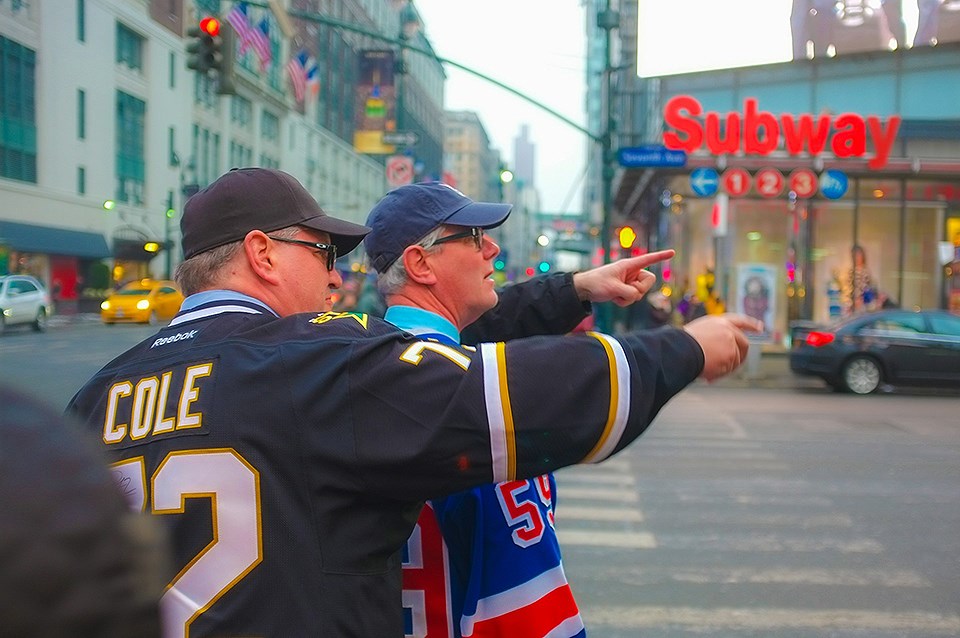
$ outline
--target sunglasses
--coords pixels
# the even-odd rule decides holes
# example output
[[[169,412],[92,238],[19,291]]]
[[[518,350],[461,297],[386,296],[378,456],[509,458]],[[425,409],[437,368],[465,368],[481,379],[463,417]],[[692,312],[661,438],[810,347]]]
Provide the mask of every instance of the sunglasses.
[[[326,252],[326,267],[328,271],[332,271],[335,267],[335,263],[337,258],[337,250],[336,245],[317,242],[312,242],[301,240],[269,236],[272,239],[276,241],[303,246]]]
[[[472,227],[466,231],[439,238],[433,242],[433,246],[447,242],[468,238],[472,238],[477,249],[481,251],[483,247],[484,229],[477,227]]]

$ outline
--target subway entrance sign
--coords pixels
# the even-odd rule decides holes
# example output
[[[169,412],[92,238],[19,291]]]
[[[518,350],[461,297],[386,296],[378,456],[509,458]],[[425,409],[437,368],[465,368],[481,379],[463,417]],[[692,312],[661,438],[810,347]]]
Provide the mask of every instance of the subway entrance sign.
[[[618,150],[617,155],[620,166],[627,168],[656,167],[682,167],[686,165],[687,155],[685,151],[669,149],[662,145],[647,145],[636,147],[626,147]]]

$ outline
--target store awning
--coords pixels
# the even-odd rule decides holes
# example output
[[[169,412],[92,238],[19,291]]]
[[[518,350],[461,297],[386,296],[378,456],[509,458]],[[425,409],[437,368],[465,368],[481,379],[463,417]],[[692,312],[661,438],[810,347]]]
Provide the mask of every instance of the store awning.
[[[72,230],[6,221],[0,221],[0,246],[24,252],[39,253],[87,258],[106,258],[112,256],[103,234]]]

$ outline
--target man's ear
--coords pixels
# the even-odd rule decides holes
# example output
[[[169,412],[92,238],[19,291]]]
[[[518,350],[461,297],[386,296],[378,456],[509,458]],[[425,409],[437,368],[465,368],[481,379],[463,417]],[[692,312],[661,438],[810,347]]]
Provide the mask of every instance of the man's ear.
[[[278,265],[278,256],[275,243],[271,241],[267,235],[259,230],[253,230],[246,235],[243,241],[243,251],[249,268],[259,277],[275,285],[279,280]]]
[[[413,282],[423,285],[431,285],[435,283],[437,279],[433,264],[430,262],[428,250],[422,246],[416,245],[406,247],[401,257],[409,279]]]

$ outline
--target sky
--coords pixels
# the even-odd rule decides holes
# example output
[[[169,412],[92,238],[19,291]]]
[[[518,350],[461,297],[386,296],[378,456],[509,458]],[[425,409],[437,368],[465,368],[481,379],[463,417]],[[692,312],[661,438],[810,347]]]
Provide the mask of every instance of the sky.
[[[424,22],[424,31],[439,57],[449,59],[505,83],[585,127],[586,10],[580,0],[489,0],[480,3],[457,0],[413,0]],[[640,0],[639,67],[640,75],[657,75],[789,60],[791,55],[789,18],[792,0]],[[526,123],[536,147],[535,179],[544,212],[577,213],[582,206],[580,190],[585,176],[588,144],[585,134],[494,85],[448,65],[445,109],[477,111],[492,142],[506,162],[513,160],[513,141]],[[916,28],[916,2],[903,0],[903,10],[909,40]]]
[[[585,128],[585,10],[579,0],[486,0],[482,2],[464,2],[460,0],[413,0],[424,23],[424,31],[438,56],[457,62],[522,92]],[[587,138],[583,133],[501,88],[448,65],[444,108],[451,110],[470,110],[478,113],[492,143],[507,163],[513,160],[513,140],[518,137],[523,124],[529,125],[529,136],[536,146],[535,181],[545,212],[578,212],[581,207],[580,188],[585,178]]]

